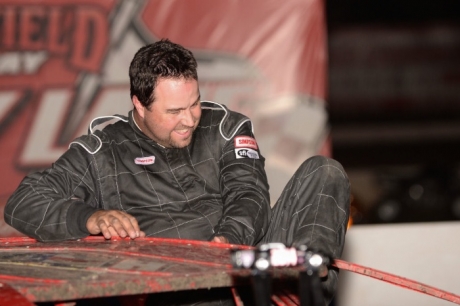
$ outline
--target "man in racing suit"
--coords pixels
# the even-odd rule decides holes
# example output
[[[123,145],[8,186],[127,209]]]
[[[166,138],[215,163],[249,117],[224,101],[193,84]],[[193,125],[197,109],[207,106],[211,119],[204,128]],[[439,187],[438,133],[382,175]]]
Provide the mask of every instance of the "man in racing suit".
[[[302,164],[287,185],[277,203],[271,209],[263,156],[254,137],[250,120],[243,115],[229,110],[218,103],[200,101],[195,59],[190,51],[165,39],[139,49],[130,65],[131,96],[134,108],[126,117],[117,115],[94,119],[87,134],[73,141],[67,151],[47,170],[28,175],[8,201],[4,213],[5,221],[21,232],[40,241],[71,240],[102,233],[108,240],[113,236],[137,238],[146,236],[204,240],[236,244],[255,245],[268,242],[282,242],[287,245],[306,245],[333,257],[340,257],[343,247],[349,211],[349,182],[341,165],[334,160],[318,156],[310,158]],[[331,298],[336,286],[337,272],[331,269],[323,282],[326,297]],[[114,118],[118,120],[99,130],[94,129],[102,122]]]

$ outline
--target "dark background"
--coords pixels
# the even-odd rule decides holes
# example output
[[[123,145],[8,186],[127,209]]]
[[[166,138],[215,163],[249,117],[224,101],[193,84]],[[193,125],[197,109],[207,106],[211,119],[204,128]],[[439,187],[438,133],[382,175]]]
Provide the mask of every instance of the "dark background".
[[[459,166],[460,160],[460,1],[400,1],[328,0],[326,6],[329,53],[329,91],[328,104],[334,157],[342,163],[351,177],[355,223],[375,223],[460,220]]]

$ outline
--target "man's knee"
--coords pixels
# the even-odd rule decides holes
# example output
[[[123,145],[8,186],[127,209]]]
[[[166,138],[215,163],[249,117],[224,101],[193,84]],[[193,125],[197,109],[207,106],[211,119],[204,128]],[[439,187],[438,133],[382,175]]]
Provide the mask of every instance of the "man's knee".
[[[297,174],[297,178],[304,178],[299,181],[302,181],[306,188],[312,188],[306,186],[318,186],[325,193],[335,197],[338,201],[338,205],[348,210],[350,194],[350,183],[347,175],[342,165],[337,161],[328,157],[318,155],[308,158],[299,168]]]
[[[348,178],[344,169],[342,165],[336,160],[325,156],[320,155],[316,155],[309,158],[303,162],[299,168],[300,172],[309,173],[319,172],[316,174],[321,174],[333,176],[344,179],[348,182]]]

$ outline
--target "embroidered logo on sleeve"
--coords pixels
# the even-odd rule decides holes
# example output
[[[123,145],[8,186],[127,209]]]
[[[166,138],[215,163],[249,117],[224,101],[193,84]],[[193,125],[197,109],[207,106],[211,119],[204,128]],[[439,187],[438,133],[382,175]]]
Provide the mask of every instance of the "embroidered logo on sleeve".
[[[258,148],[258,146],[256,141],[254,138],[247,136],[238,136],[234,138],[234,147],[237,148],[251,148],[257,150]]]
[[[154,164],[155,160],[155,156],[149,156],[147,157],[138,157],[134,159],[135,164],[142,165],[149,165]]]
[[[245,158],[258,159],[259,159],[259,155],[257,151],[250,149],[246,148],[242,148],[240,149],[235,149],[235,154],[237,159]]]

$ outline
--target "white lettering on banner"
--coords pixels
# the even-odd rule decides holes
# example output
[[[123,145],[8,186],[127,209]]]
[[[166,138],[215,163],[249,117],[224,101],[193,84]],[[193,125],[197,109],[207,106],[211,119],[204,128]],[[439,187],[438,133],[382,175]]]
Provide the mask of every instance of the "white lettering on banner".
[[[66,150],[68,146],[56,147],[54,144],[58,136],[67,110],[71,99],[71,91],[68,89],[60,89],[56,90],[48,90],[42,95],[39,106],[23,149],[20,159],[21,164],[32,165],[42,165],[47,164],[59,158]]]
[[[139,157],[135,158],[134,163],[140,165],[149,165],[154,164],[155,160],[155,156],[149,156],[147,157]]]
[[[247,148],[243,148],[239,149],[235,149],[235,155],[237,159],[245,158],[258,159],[259,159],[259,155],[257,151]]]
[[[256,141],[254,138],[247,136],[238,136],[234,138],[234,144],[235,148],[244,148],[242,147],[249,148],[258,149],[258,146]]]
[[[0,75],[8,75],[31,74],[35,74],[48,57],[46,51],[42,51],[38,52],[13,52],[5,53],[0,55]]]
[[[69,89],[60,89],[58,90],[49,90],[44,92],[39,102],[39,106],[23,149],[20,156],[20,164],[24,167],[29,167],[46,166],[52,163],[64,153],[67,148],[67,144],[60,146],[56,146],[56,141],[59,137],[69,108],[72,101],[72,91]],[[90,121],[96,117],[112,113],[119,113],[124,114],[129,111],[131,106],[129,100],[124,97],[129,96],[129,90],[125,87],[121,88],[112,88],[104,90],[86,115],[75,135],[69,141],[78,136],[86,134]],[[0,118],[2,118],[2,113],[6,112],[10,109],[9,105],[17,101],[17,94],[7,94],[3,93],[0,96]]]
[[[18,53],[6,53],[1,55],[0,56],[0,75],[6,75],[11,74],[15,75],[20,73],[21,67],[21,62],[20,57]]]

